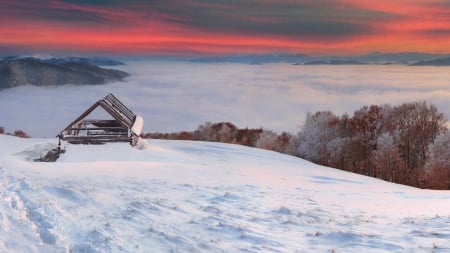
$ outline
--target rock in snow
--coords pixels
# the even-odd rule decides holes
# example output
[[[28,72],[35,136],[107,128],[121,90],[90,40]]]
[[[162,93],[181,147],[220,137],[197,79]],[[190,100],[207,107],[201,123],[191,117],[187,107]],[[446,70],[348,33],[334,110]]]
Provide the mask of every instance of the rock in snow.
[[[450,191],[421,190],[316,165],[300,159],[273,152],[229,144],[180,141],[150,140],[142,151],[122,143],[111,143],[103,145],[76,145],[64,144],[66,152],[56,163],[36,163],[31,161],[57,145],[54,139],[20,139],[0,134],[0,252],[436,252],[449,252],[450,228]]]

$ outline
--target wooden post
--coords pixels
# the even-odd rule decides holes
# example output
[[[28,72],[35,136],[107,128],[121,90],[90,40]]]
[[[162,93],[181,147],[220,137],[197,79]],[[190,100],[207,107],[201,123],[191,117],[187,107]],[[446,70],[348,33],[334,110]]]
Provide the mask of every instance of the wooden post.
[[[61,151],[61,134],[59,134],[58,137],[58,144],[57,151],[58,157],[60,155]]]

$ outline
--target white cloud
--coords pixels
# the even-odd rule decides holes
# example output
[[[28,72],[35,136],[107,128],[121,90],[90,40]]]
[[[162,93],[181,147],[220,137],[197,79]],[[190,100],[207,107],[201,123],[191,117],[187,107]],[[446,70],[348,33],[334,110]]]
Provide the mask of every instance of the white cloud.
[[[0,126],[4,126],[8,132],[21,128],[34,137],[53,137],[75,118],[96,101],[109,93],[113,93],[132,110],[144,117],[144,132],[166,132],[184,130],[194,130],[198,125],[208,121],[231,121],[239,127],[263,127],[277,131],[298,132],[307,111],[330,110],[338,114],[346,112],[351,115],[353,111],[364,105],[375,104],[397,104],[410,101],[425,100],[435,104],[450,119],[450,70],[446,67],[414,67],[390,65],[364,66],[297,66],[286,64],[249,65],[241,64],[213,64],[152,61],[154,62],[131,62],[127,65],[116,67],[133,74],[126,81],[96,86],[35,87],[27,86],[0,91]]]

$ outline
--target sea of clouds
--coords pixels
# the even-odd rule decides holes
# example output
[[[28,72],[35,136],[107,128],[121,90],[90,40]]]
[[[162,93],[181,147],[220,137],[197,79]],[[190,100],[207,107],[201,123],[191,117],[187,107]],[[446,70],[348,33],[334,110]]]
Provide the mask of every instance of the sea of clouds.
[[[295,133],[299,131],[304,120],[306,113],[321,110],[329,110],[337,114],[347,113],[352,115],[354,111],[364,105],[377,104],[399,104],[405,102],[425,100],[434,104],[450,119],[450,67],[415,67],[395,65],[315,66],[292,65],[283,63],[258,65],[223,63],[199,63],[168,61],[129,61],[127,65],[114,67],[132,74],[125,81],[101,85],[45,87],[24,86],[0,91],[0,126],[4,126],[9,133],[20,128],[34,137],[54,137],[71,122],[95,102],[110,93],[115,95],[134,112],[144,117],[144,132],[167,132],[196,129],[200,124],[207,122],[229,121],[242,128],[248,127],[252,128],[261,127],[279,132],[284,131]]]

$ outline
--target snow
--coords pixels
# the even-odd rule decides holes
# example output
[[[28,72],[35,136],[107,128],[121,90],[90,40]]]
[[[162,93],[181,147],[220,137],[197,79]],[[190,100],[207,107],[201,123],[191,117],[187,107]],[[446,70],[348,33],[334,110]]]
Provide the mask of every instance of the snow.
[[[139,115],[136,115],[135,121],[131,129],[132,132],[139,136],[141,135],[143,129],[143,125],[144,121],[143,122],[143,117]]]
[[[66,151],[56,163],[39,163],[31,161],[57,145],[55,139],[21,139],[0,134],[0,252],[448,252],[450,235],[450,192],[425,190],[399,185],[316,165],[297,158],[273,152],[229,144],[181,141],[149,140],[141,151],[123,143],[114,143],[102,145],[74,145],[63,143]]]

